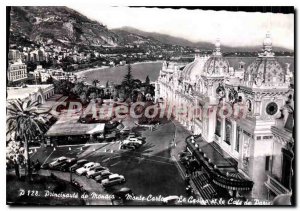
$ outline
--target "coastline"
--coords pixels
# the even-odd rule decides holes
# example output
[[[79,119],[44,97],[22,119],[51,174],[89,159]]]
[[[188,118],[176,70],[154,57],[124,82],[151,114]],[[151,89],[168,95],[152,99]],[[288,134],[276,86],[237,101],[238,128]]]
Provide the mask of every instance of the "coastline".
[[[81,77],[85,75],[83,74],[90,72],[98,70],[108,69],[116,67],[116,66],[113,67],[109,66],[101,66],[103,67],[98,67],[86,69],[80,70],[74,73],[76,76]],[[154,63],[163,62],[163,60],[158,60],[154,61],[147,61],[139,62],[131,63],[131,65],[143,64],[148,63]],[[122,66],[124,66],[128,65],[126,64],[124,65]]]
[[[107,69],[111,67],[109,66],[101,66],[103,67],[98,67],[86,69],[80,70],[74,73],[76,76],[80,77],[82,76],[86,73],[94,71],[103,69]]]

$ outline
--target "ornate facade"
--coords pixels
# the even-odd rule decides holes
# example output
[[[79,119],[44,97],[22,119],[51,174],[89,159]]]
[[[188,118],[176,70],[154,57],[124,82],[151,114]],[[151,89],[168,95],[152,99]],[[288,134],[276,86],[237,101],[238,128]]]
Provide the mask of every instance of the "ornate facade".
[[[285,172],[290,165],[291,159],[285,158],[285,154],[289,155],[286,150],[290,152],[290,147],[293,143],[291,127],[293,129],[293,91],[290,86],[292,75],[288,67],[283,69],[272,51],[272,42],[269,32],[264,40],[262,51],[252,63],[246,67],[243,61],[239,62],[238,68],[234,69],[222,54],[219,40],[217,40],[213,54],[202,56],[196,55],[194,61],[188,65],[164,62],[156,86],[156,100],[164,105],[168,104],[176,107],[173,111],[172,116],[194,134],[201,134],[204,140],[220,148],[230,155],[237,163],[238,171],[254,183],[252,190],[248,193],[249,197],[264,198],[286,193],[290,191],[290,183]],[[184,115],[178,115],[178,109],[185,110]],[[289,130],[285,127],[289,120]],[[289,104],[289,110],[285,107]],[[199,115],[198,109],[201,111]]]

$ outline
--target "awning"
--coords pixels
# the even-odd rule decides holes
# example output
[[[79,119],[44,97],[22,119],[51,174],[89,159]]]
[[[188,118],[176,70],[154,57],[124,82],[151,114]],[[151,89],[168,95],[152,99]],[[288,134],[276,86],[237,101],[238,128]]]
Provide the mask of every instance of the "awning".
[[[191,138],[191,136],[186,139],[187,146],[193,155],[196,159],[203,167],[211,179],[212,179],[213,183],[223,188],[230,190],[251,190],[253,186],[253,182],[244,177],[236,168],[236,167],[223,157],[211,144],[207,142],[201,137]]]
[[[61,136],[74,136],[87,135],[103,132],[104,130],[105,123],[100,123],[88,124],[82,123],[78,121],[79,117],[77,116],[69,116],[65,115],[67,116],[61,116],[59,120],[53,125],[51,127],[47,132],[45,135],[48,136],[52,137]]]

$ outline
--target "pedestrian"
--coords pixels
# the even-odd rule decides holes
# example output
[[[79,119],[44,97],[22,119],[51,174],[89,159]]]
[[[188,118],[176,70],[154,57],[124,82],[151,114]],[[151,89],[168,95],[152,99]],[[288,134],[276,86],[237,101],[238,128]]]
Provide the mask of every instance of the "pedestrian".
[[[190,185],[189,184],[186,188],[186,191],[188,195],[191,195],[192,189]]]
[[[188,167],[186,170],[186,171],[187,176],[190,172]]]
[[[39,160],[37,158],[35,166],[37,172],[40,170],[41,166],[41,164]]]
[[[15,173],[18,179],[20,179],[20,177],[19,166],[17,162],[15,161],[14,163]]]
[[[190,179],[189,175],[186,175],[185,177],[185,181],[186,185],[189,185]]]
[[[30,169],[31,167],[33,173],[34,170],[35,172],[35,164],[33,160],[31,163]]]

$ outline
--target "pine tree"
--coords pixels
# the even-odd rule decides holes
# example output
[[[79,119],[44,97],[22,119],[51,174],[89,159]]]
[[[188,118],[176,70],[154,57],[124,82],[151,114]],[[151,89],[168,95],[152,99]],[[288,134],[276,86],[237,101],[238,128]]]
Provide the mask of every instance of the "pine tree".
[[[133,86],[133,77],[131,71],[131,66],[129,63],[128,67],[128,71],[126,75],[125,75],[123,80],[122,83],[122,88],[124,89],[126,97],[129,97],[130,92],[131,93]]]
[[[148,74],[145,81],[146,84],[150,84],[150,80]]]
[[[53,79],[51,75],[49,76],[51,77],[47,78],[46,83],[49,84],[53,84]]]
[[[130,85],[132,81],[133,76],[132,78],[131,67],[131,66],[132,65],[128,64],[128,71],[126,75],[124,76],[123,83],[126,85]]]

